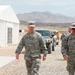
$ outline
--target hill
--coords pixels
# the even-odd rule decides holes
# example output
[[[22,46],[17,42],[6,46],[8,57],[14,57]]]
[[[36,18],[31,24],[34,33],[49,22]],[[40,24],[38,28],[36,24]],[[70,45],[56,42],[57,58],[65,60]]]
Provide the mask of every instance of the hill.
[[[49,23],[70,23],[75,22],[75,17],[71,17],[60,14],[54,14],[50,12],[46,11],[48,12],[34,12],[21,14],[17,14],[17,18],[18,16],[19,20],[24,21],[28,21],[32,20],[36,22]]]

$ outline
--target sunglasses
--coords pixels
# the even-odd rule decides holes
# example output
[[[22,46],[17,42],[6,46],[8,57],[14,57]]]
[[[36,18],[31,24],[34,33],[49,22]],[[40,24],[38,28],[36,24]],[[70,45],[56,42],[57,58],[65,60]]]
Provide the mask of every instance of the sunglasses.
[[[72,30],[75,30],[75,28],[72,28]]]
[[[34,25],[34,23],[30,23],[27,25]]]

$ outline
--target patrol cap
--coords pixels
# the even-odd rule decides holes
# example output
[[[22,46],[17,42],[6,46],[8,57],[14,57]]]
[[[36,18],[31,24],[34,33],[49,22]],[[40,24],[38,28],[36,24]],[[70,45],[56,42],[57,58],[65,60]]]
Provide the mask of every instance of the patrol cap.
[[[33,21],[29,21],[28,24],[29,27],[35,27],[35,22]]]
[[[72,26],[75,26],[75,23],[72,23]]]
[[[69,27],[73,30],[75,30],[75,23],[72,23],[72,26]]]

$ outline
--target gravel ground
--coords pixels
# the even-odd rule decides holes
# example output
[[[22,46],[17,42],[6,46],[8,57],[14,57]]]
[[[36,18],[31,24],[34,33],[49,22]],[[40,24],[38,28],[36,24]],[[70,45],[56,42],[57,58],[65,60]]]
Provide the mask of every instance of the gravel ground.
[[[61,48],[60,50],[60,46],[61,45],[57,46],[55,51],[53,52],[52,53],[52,54],[47,55],[47,57],[46,61],[42,61],[41,59],[41,64],[39,72],[39,75],[68,75],[66,68],[66,61],[64,61],[62,56],[60,52]],[[7,65],[1,68],[0,69],[0,75],[27,75],[26,72],[26,68],[24,58],[22,53],[20,56],[20,59],[18,60],[14,59],[16,60]],[[11,47],[1,48],[0,49],[0,55],[3,56],[15,56],[15,52],[14,54],[16,47],[17,46],[9,46]]]

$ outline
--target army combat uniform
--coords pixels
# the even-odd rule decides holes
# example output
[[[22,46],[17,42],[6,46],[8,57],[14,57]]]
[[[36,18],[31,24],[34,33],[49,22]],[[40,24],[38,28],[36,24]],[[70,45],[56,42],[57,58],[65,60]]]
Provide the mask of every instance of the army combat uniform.
[[[62,46],[61,51],[63,55],[68,55],[67,65],[67,69],[69,73],[69,75],[75,75],[75,37],[71,32],[71,34],[65,37],[62,42]]]
[[[61,36],[61,40],[63,40],[65,38],[65,34],[62,34]]]
[[[27,75],[38,75],[38,71],[40,66],[41,54],[41,48],[43,51],[44,56],[48,55],[47,54],[46,47],[45,49],[44,43],[42,39],[42,37],[39,33],[35,32],[33,33],[35,34],[31,35],[28,33],[25,34],[27,35],[24,35],[19,44],[17,48],[15,53],[16,53],[20,54],[22,50],[23,47],[25,47],[25,53],[24,58],[26,62],[27,71]]]

